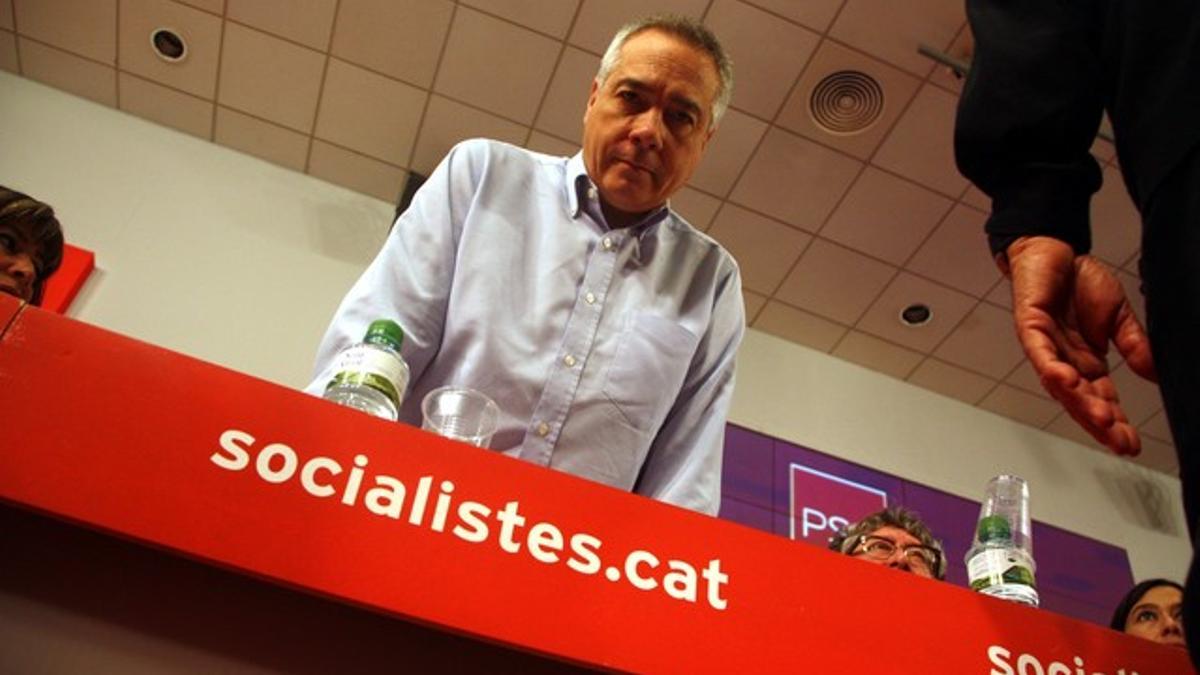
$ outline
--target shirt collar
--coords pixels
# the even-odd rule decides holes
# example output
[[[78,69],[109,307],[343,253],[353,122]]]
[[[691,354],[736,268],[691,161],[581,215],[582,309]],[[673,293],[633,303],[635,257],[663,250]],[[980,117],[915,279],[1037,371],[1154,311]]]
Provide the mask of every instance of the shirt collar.
[[[600,206],[598,189],[587,173],[581,150],[568,160],[566,169],[569,189],[567,196],[570,214],[577,219],[585,208],[601,224],[607,227]],[[658,224],[667,218],[670,213],[670,201],[649,213],[635,224],[629,227],[630,233],[639,237],[649,232]]]

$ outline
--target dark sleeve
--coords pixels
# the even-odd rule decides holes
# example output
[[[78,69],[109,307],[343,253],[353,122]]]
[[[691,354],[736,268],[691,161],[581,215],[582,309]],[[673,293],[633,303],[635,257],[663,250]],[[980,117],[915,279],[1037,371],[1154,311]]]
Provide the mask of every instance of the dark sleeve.
[[[972,65],[959,105],[955,133],[955,153],[959,170],[992,199],[992,213],[986,225],[993,254],[1002,251],[1020,235],[1049,235],[1069,242],[1078,254],[1090,250],[1089,201],[1102,182],[1100,168],[1089,152],[1102,116],[1104,96],[1099,47],[1101,21],[1094,3],[1068,0],[967,0],[967,10],[976,45]]]

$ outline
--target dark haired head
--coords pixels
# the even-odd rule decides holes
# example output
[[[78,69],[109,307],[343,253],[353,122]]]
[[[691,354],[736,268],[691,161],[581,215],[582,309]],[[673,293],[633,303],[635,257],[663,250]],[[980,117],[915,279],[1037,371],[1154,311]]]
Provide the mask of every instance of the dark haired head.
[[[1176,582],[1160,578],[1155,578],[1143,581],[1135,585],[1126,593],[1118,604],[1110,621],[1110,627],[1121,632],[1125,632],[1127,620],[1131,612],[1147,592],[1156,587],[1167,586],[1183,591],[1183,586]]]
[[[52,207],[25,194],[0,185],[0,225],[10,226],[24,233],[35,246],[35,275],[31,302],[36,305],[40,304],[45,281],[61,265],[63,253],[64,241],[62,229]]]

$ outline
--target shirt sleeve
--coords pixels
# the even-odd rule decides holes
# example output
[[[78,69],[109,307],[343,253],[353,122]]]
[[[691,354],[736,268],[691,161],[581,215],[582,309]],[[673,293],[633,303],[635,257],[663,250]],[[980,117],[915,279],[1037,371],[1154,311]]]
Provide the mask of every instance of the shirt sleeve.
[[[1063,239],[1080,253],[1090,250],[1089,201],[1103,179],[1090,150],[1102,116],[1104,99],[1099,48],[1101,25],[1095,3],[1036,0],[967,0],[968,16],[976,43],[972,66],[960,100],[955,131],[956,161],[961,172],[992,198],[992,213],[986,225],[993,254],[1005,250],[1014,239],[1026,235],[1045,235]]]
[[[483,146],[463,143],[452,149],[414,196],[411,204],[395,222],[381,250],[343,299],[318,348],[313,377],[305,391],[320,396],[329,380],[336,355],[346,347],[361,340],[368,325],[376,319],[392,319],[401,325],[405,335],[401,351],[410,368],[411,381],[418,381],[441,345],[449,293],[456,269],[456,254],[465,216],[476,182],[473,178]]]
[[[745,315],[739,275],[736,266],[731,261],[728,274],[717,289],[714,307],[708,330],[700,341],[680,392],[651,446],[634,488],[635,493],[715,516],[720,505],[724,433],[734,387],[736,353],[744,335]]]

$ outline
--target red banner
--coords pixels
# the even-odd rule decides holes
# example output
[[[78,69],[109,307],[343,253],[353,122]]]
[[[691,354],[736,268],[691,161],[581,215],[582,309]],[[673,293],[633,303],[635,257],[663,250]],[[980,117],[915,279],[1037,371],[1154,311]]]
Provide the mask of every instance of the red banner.
[[[24,307],[0,337],[0,406],[6,422],[0,461],[0,498],[231,569],[392,614],[575,661],[630,671],[750,672],[781,668],[795,672],[1149,674],[1191,672],[1182,651],[854,560],[426,434],[37,309]],[[0,298],[0,319],[15,312],[16,301]]]

